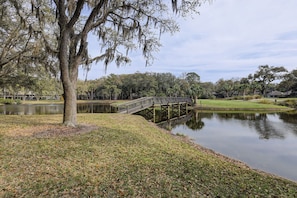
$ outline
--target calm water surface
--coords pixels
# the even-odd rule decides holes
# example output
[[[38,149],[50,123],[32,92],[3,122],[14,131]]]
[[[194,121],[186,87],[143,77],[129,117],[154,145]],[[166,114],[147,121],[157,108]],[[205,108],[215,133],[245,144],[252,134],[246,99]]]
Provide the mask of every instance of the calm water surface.
[[[64,108],[63,104],[21,104],[17,105],[4,105],[0,106],[0,114],[11,115],[33,115],[52,114],[62,114],[63,112],[63,108]],[[96,103],[79,103],[81,104],[77,104],[77,112],[80,113],[111,113],[115,111],[113,107],[108,104]]]
[[[263,170],[292,180],[297,181],[297,113],[281,113],[265,114],[253,113],[249,114],[239,113],[235,114],[225,113],[202,113],[196,112],[191,119],[183,123],[172,126],[172,132],[186,135],[193,139],[198,144],[211,149],[217,152],[244,162],[253,168]]]

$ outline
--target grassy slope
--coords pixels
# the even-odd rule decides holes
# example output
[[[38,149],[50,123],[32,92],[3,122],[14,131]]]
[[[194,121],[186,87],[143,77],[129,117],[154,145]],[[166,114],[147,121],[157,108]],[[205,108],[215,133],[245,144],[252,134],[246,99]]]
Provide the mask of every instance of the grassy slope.
[[[1,171],[0,178],[0,197],[46,197],[50,196],[57,197],[84,197],[88,196],[109,197],[199,197],[203,195],[213,197],[217,195],[230,197],[247,196],[253,197],[257,195],[261,197],[276,196],[293,197],[297,195],[297,184],[295,183],[251,170],[246,167],[230,161],[177,139],[138,116],[115,114],[79,114],[79,122],[84,123],[95,124],[101,127],[90,133],[66,137],[37,138],[30,136],[33,132],[39,131],[56,126],[62,119],[62,115],[38,116],[6,116],[0,115],[0,156],[1,162],[0,167]],[[22,134],[27,136],[17,136]]]

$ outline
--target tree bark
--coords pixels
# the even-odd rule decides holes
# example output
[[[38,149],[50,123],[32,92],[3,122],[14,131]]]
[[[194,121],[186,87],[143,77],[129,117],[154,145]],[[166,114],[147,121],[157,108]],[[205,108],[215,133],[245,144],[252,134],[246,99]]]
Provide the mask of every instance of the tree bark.
[[[64,125],[73,127],[77,125],[77,118],[76,120],[77,114],[77,108],[76,89],[76,83],[72,81],[74,83],[63,83],[64,91],[64,110],[63,123]],[[68,81],[67,79],[66,81]]]
[[[63,123],[64,125],[73,127],[77,125],[77,106],[76,101],[77,103],[76,92],[77,85],[78,71],[78,67],[76,62],[74,61],[69,60],[69,56],[70,40],[70,31],[64,30],[61,31],[61,36],[59,50],[59,59],[61,75],[61,80],[63,85],[64,95],[64,106]]]

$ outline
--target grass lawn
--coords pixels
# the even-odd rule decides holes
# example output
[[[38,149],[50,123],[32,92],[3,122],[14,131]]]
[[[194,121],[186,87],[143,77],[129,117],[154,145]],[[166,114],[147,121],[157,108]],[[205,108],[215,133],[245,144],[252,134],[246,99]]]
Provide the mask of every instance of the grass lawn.
[[[233,161],[181,139],[184,137],[174,136],[150,123],[139,116],[116,114],[78,114],[79,123],[98,126],[92,132],[63,136],[59,135],[59,131],[67,130],[60,123],[63,115],[13,116],[0,115],[0,187],[0,197],[204,197],[297,197],[297,183],[292,182],[281,178],[253,170],[241,163]],[[51,131],[56,131],[55,135],[51,135]]]
[[[276,106],[272,100],[263,99],[251,101],[233,100],[221,100],[215,99],[217,100],[207,99],[202,99],[197,101],[197,107],[199,108],[210,109],[210,110],[214,109],[221,110],[219,109],[226,110],[237,110],[235,109],[242,110],[268,110],[266,111],[273,110],[281,110],[279,111],[286,110],[290,110],[290,108],[282,106],[277,105]]]

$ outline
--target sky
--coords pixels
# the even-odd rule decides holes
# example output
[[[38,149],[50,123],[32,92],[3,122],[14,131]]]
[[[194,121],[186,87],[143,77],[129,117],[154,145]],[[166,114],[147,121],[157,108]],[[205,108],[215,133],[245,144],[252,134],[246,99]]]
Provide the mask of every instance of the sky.
[[[279,66],[284,66],[289,72],[297,68],[297,0],[212,0],[212,3],[204,3],[198,10],[200,14],[194,15],[185,19],[179,19],[180,31],[173,35],[167,34],[163,34],[161,38],[162,47],[160,47],[159,52],[155,54],[155,58],[152,66],[145,66],[145,61],[140,53],[134,53],[131,57],[132,63],[126,66],[117,67],[113,64],[109,65],[106,71],[103,62],[93,65],[86,78],[90,80],[95,79],[112,74],[129,74],[137,72],[151,72],[162,73],[169,72],[179,77],[184,73],[195,72],[199,75],[202,82],[215,82],[221,79],[241,78],[249,75],[255,73],[260,65]],[[79,79],[85,79],[86,72],[80,69],[79,74]]]

